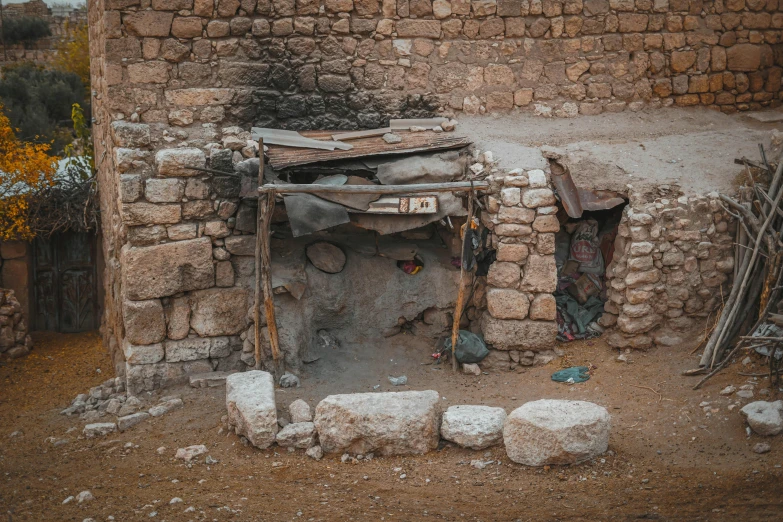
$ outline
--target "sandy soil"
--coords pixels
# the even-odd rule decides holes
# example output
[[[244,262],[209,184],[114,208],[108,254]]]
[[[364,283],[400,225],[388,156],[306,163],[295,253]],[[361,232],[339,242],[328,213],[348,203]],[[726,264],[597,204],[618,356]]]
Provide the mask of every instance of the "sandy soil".
[[[735,364],[698,391],[691,391],[694,380],[679,374],[697,363],[690,346],[634,353],[630,364],[615,361],[616,353],[599,340],[564,345],[567,356],[544,367],[470,377],[428,364],[429,345],[411,338],[353,344],[323,358],[305,371],[302,388],[278,392],[278,405],[282,412],[297,397],[313,404],[329,392],[392,389],[385,376],[406,373],[410,389],[437,389],[445,406],[463,403],[498,405],[510,410],[528,400],[543,398],[585,399],[607,406],[614,418],[609,454],[580,466],[533,469],[511,463],[500,446],[480,453],[445,445],[439,451],[417,457],[380,458],[354,465],[341,463],[337,454],[315,463],[300,451],[293,453],[244,447],[237,438],[220,430],[225,401],[223,389],[196,390],[185,387],[164,392],[183,396],[186,407],[141,424],[124,433],[97,440],[81,439],[82,422],[58,414],[75,395],[108,378],[111,366],[96,334],[36,336],[36,349],[26,360],[0,361],[0,512],[10,521],[28,521],[139,520],[193,521],[350,520],[634,520],[778,520],[783,506],[783,436],[767,439],[773,450],[760,456],[750,450],[761,438],[747,435],[736,406],[748,401],[717,394],[727,384],[755,383],[756,398],[769,382],[737,374],[764,371],[759,362],[749,366]],[[572,386],[554,383],[548,376],[562,365],[593,363],[599,368],[588,382]],[[218,464],[206,465],[203,458],[189,466],[173,458],[177,447],[205,443]],[[90,502],[62,504],[63,500],[88,488],[96,498]],[[481,470],[468,465],[473,458],[497,461]],[[154,404],[157,395],[145,394],[145,402]],[[780,398],[781,393],[772,389],[769,397]],[[699,403],[710,402],[706,413]],[[169,505],[174,496],[184,501]]]
[[[565,154],[577,185],[626,192],[651,190],[662,184],[678,185],[685,194],[705,194],[711,191],[731,191],[733,181],[741,169],[732,161],[743,156],[759,162],[758,143],[768,146],[771,129],[783,129],[780,122],[763,123],[742,114],[729,116],[706,108],[670,108],[662,110],[581,116],[575,119],[543,118],[524,113],[495,116],[461,116],[458,131],[469,136],[481,150],[492,150],[501,168],[543,168],[546,164],[538,148],[542,146],[556,147]]]

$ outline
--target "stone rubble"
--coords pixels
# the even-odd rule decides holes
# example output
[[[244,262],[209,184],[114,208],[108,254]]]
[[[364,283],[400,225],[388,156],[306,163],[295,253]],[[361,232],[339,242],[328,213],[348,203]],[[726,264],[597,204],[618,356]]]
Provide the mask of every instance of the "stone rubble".
[[[201,455],[208,453],[208,448],[204,445],[194,445],[183,448],[178,448],[175,455],[175,459],[183,460],[187,462],[191,462],[195,458]]]
[[[308,449],[316,444],[316,438],[315,425],[311,422],[300,422],[289,424],[277,433],[276,440],[277,444],[282,447],[290,447],[298,449]]]
[[[313,418],[311,409],[308,403],[301,399],[298,399],[289,405],[289,413],[292,423],[312,422]]]

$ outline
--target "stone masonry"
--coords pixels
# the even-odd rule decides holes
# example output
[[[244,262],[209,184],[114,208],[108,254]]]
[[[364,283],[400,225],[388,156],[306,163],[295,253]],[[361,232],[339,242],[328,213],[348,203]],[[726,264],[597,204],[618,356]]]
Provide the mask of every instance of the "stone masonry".
[[[257,149],[248,139],[251,124],[284,128],[368,128],[385,124],[390,116],[416,117],[451,112],[482,113],[522,109],[557,118],[641,108],[646,105],[707,105],[729,112],[779,104],[783,18],[776,0],[685,1],[681,0],[473,0],[117,0],[93,0],[89,6],[94,135],[102,213],[105,296],[104,336],[115,362],[131,393],[184,381],[188,374],[220,370],[242,370],[256,363],[250,340],[256,202],[240,198],[241,179],[190,170],[192,166],[257,176]],[[554,338],[554,201],[543,171],[529,171],[493,180],[496,193],[484,223],[493,228],[499,259],[489,275],[486,301],[482,322],[486,334],[507,362],[525,364],[552,346],[543,340]],[[626,301],[628,289],[622,297],[613,294],[620,329],[642,309]],[[673,284],[679,272],[667,263],[674,253],[660,250],[650,254]],[[698,313],[694,288],[683,301],[683,315]],[[701,237],[691,255],[668,239],[683,256],[709,268],[697,252]],[[655,313],[677,323],[676,306],[664,311],[656,300]],[[467,310],[471,322],[479,319],[481,306]]]
[[[536,353],[552,350],[557,332],[555,300],[553,296],[557,283],[557,272],[555,262],[555,234],[560,228],[555,197],[543,170],[515,170],[504,176],[491,176],[487,179],[498,192],[487,198],[487,212],[482,213],[482,222],[493,231],[493,244],[497,251],[497,260],[491,266],[487,275],[486,306],[481,325],[485,340],[496,350],[509,352],[508,357],[497,353],[493,356],[512,365],[529,365],[535,363]]]
[[[15,292],[11,290],[0,288],[0,353],[12,358],[17,358],[28,354],[32,347],[32,340],[29,334],[27,324],[22,312],[22,308],[15,296]]]
[[[712,318],[710,324],[715,321],[721,302],[729,293],[728,287],[734,268],[734,238],[736,224],[720,205],[715,193],[705,196],[670,198],[662,197],[648,203],[632,198],[619,227],[613,262],[607,267],[608,299],[599,324],[612,330],[607,336],[607,343],[618,348],[647,348],[654,344],[672,346],[705,331],[705,319]]]
[[[102,56],[95,72],[106,82],[100,87],[112,119],[135,116],[147,123],[166,123],[176,127],[225,121],[299,128],[370,127],[381,125],[389,114],[424,115],[440,109],[470,113],[506,111],[519,107],[545,115],[570,116],[637,109],[646,104],[708,105],[729,112],[776,104],[780,101],[783,14],[774,0],[323,0],[98,0],[90,3],[91,17],[102,25],[93,44],[93,56]]]

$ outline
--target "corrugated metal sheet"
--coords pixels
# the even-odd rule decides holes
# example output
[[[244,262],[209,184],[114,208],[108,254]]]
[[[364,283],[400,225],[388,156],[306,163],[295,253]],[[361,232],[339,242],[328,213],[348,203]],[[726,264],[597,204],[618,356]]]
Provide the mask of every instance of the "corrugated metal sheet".
[[[353,150],[336,150],[332,151],[273,145],[268,146],[267,156],[269,165],[276,170],[294,166],[337,160],[385,155],[401,154],[452,149],[464,147],[471,144],[470,140],[463,136],[456,136],[451,133],[437,133],[433,131],[425,131],[414,133],[401,133],[402,142],[391,144],[387,143],[380,137],[371,137],[352,140]],[[332,131],[302,131],[302,135],[310,138],[327,141],[331,140]]]

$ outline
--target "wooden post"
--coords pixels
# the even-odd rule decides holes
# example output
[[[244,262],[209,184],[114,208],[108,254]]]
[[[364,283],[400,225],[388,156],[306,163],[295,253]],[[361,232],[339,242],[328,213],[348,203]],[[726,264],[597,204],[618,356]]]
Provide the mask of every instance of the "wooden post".
[[[451,339],[452,349],[452,369],[457,372],[458,366],[456,358],[456,346],[459,333],[459,326],[465,302],[465,283],[466,275],[465,258],[469,248],[468,243],[469,234],[468,233],[472,225],[473,205],[474,192],[471,190],[468,197],[468,208],[466,225],[463,239],[460,263],[461,264],[458,295],[454,313]]]
[[[254,317],[255,323],[255,347],[256,369],[261,369],[261,357],[260,320],[261,300],[263,295],[263,303],[274,364],[275,382],[281,377],[283,368],[280,356],[278,331],[276,325],[271,274],[271,252],[270,248],[271,232],[271,219],[275,205],[275,190],[266,190],[259,193],[257,215],[257,233],[255,253],[255,270],[256,268]],[[258,181],[259,187],[263,186],[264,162],[263,138],[259,142],[259,172]]]

